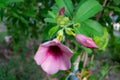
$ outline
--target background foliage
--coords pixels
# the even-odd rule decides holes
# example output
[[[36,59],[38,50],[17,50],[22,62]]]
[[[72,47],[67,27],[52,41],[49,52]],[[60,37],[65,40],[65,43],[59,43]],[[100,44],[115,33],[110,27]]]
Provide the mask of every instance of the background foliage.
[[[94,54],[95,57],[93,61],[91,60],[91,61],[87,67],[87,69],[91,68],[91,66],[95,66],[95,62],[99,61],[99,60],[103,59],[103,61],[99,64],[98,65],[102,67],[98,72],[98,76],[94,76],[94,72],[89,79],[90,80],[103,80],[108,73],[109,73],[109,69],[111,69],[112,68],[108,66],[119,66],[120,58],[120,29],[116,31],[114,27],[115,22],[120,24],[120,0],[67,0],[16,0],[0,0],[0,21],[6,26],[5,30],[0,29],[0,35],[1,39],[0,41],[2,47],[1,48],[1,49],[5,48],[2,45],[3,45],[9,49],[8,51],[12,51],[12,55],[14,52],[14,56],[19,55],[20,55],[23,60],[20,64],[16,63],[22,60],[14,61],[14,60],[18,60],[14,58],[13,59],[13,62],[10,57],[11,62],[7,60],[7,64],[1,65],[0,68],[0,80],[6,79],[19,80],[24,80],[28,78],[28,75],[33,75],[34,71],[28,69],[24,69],[20,70],[20,65],[21,65],[23,69],[25,65],[29,67],[30,65],[25,63],[24,59],[30,55],[34,54],[36,50],[38,45],[42,42],[49,40],[55,37],[60,28],[58,28],[57,21],[55,18],[58,14],[59,9],[64,6],[66,11],[65,12],[65,16],[69,17],[71,23],[75,22],[73,23],[75,24],[79,23],[80,27],[76,27],[72,26],[73,29],[75,33],[81,33],[93,38],[96,43],[99,47],[99,49],[98,50],[94,50],[78,45],[75,41],[72,36],[68,36],[65,38],[66,42],[64,43],[75,51],[74,56],[71,61],[74,62],[77,57],[79,53],[79,51],[85,51],[89,54],[89,58],[90,60],[93,54]],[[12,37],[11,42],[7,44],[4,40],[4,37],[8,35]],[[30,58],[30,59],[33,64],[34,65],[30,67],[34,70],[37,68]],[[32,80],[38,80],[36,79],[42,76],[40,76],[36,77],[35,79],[34,75],[31,79]],[[110,16],[111,12],[113,12],[112,17]],[[36,76],[40,74],[39,71],[36,75]],[[104,58],[108,59],[106,62]],[[1,69],[5,66],[4,70]],[[19,72],[17,72],[13,70],[17,70]],[[24,78],[23,75],[27,75]],[[28,63],[30,62],[25,61]],[[61,74],[61,71],[60,73],[57,74]],[[63,79],[64,80],[64,77],[62,77]],[[119,17],[114,17],[117,16]],[[117,69],[119,68],[114,68]],[[11,73],[13,74],[8,74]],[[69,73],[64,73],[67,74]]]

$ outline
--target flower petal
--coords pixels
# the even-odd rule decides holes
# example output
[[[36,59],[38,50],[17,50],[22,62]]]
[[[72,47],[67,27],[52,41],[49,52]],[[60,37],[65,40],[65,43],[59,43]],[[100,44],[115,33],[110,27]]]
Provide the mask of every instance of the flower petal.
[[[57,72],[59,70],[66,70],[70,68],[71,67],[70,58],[73,54],[73,53],[69,48],[62,44],[60,42],[58,39],[54,39],[54,40],[46,42],[40,45],[39,49],[38,49],[37,53],[36,53],[34,58],[37,64],[40,65],[41,65],[42,69],[49,74],[53,74]]]
[[[62,44],[57,45],[59,46],[63,53],[64,51],[65,55],[68,55],[66,56],[71,57],[73,54],[73,52],[66,46]]]
[[[48,49],[44,47],[42,47],[40,46],[34,57],[34,59],[38,65],[41,65],[47,57],[47,56],[48,52],[47,54]]]
[[[64,55],[67,53],[63,53],[63,55],[58,57],[60,58],[58,59],[59,61],[59,69],[64,70],[68,70],[71,66],[70,60],[68,56]]]
[[[46,42],[42,44],[41,45],[41,46],[46,47],[52,46],[55,45],[60,44],[60,42],[57,38],[55,39],[54,39],[51,41]]]
[[[41,65],[42,69],[49,74],[53,74],[57,72],[59,70],[59,66],[58,63],[59,65],[57,58],[57,57],[50,55],[48,55],[48,57]]]

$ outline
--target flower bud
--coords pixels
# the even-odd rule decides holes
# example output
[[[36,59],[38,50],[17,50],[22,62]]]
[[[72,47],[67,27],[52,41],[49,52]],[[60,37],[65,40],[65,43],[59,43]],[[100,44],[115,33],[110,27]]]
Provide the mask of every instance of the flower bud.
[[[63,33],[64,35],[63,31],[64,30],[59,30],[58,32],[57,39],[61,41],[63,38],[64,36]]]
[[[63,9],[62,7],[59,11],[59,15],[58,13],[59,16],[64,14],[65,10],[64,6]]]
[[[92,39],[93,38],[90,38],[84,35],[80,34],[76,34],[75,36],[76,40],[84,46],[90,48],[98,48],[98,47]]]
[[[75,34],[72,30],[71,28],[66,28],[65,30],[68,35],[73,35],[74,37]]]
[[[80,23],[77,23],[72,26],[76,27],[79,27],[80,25]]]

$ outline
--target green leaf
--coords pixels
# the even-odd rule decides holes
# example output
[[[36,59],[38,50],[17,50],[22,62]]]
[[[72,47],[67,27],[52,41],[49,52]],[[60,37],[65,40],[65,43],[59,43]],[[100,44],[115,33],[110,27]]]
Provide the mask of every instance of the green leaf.
[[[88,0],[82,4],[78,9],[76,13],[74,21],[76,22],[80,22],[84,21],[93,16],[98,12],[102,10],[102,7],[97,1],[93,0]]]
[[[14,11],[12,11],[12,15],[17,18],[22,22],[26,24],[30,23],[28,21],[28,20],[25,19],[25,18]]]
[[[104,35],[102,37],[94,36],[94,40],[97,45],[99,46],[99,50],[104,50],[106,47],[108,43],[109,38],[108,37],[108,33],[106,28],[104,28]]]
[[[24,2],[24,0],[8,0],[5,2],[10,3],[15,3],[20,2]]]
[[[20,18],[20,15],[14,11],[12,11],[12,15],[17,18]]]
[[[57,5],[58,5],[59,8],[65,7],[65,14],[69,16],[70,17],[72,17],[73,9],[73,4],[71,0],[55,0]]]
[[[2,21],[5,14],[4,13],[4,9],[0,8],[0,23]]]
[[[90,19],[84,22],[84,23],[92,29],[92,33],[94,33],[94,35],[102,36],[104,32],[103,27],[101,26],[102,25],[97,22],[98,21],[91,20]]]
[[[45,18],[44,21],[47,22],[52,23],[56,23],[55,19],[51,18]]]
[[[59,7],[57,5],[53,5],[51,8],[53,13],[57,15],[59,11]]]
[[[59,28],[58,26],[55,26],[51,28],[48,33],[50,37],[51,39],[55,33],[56,33]]]
[[[113,0],[113,1],[116,5],[120,5],[120,0]]]
[[[83,67],[84,64],[83,61],[80,61],[79,64],[79,71],[81,71]]]
[[[120,8],[119,7],[111,6],[107,7],[111,9],[112,9],[117,12],[120,12]]]
[[[102,31],[104,31],[102,26],[97,22],[93,20],[86,20],[86,21],[81,23],[80,26],[81,27],[74,27],[74,29],[75,33],[80,34],[84,34],[88,36],[94,35],[98,36],[102,36],[104,32]]]
[[[21,22],[25,23],[27,26],[29,22],[28,23],[28,19],[27,21],[24,17],[20,17]]]
[[[0,0],[0,8],[6,8],[7,6],[6,2],[4,0]]]
[[[85,2],[88,0],[80,0],[80,1],[77,6],[77,9],[76,10]]]
[[[56,16],[52,11],[48,11],[48,13],[52,18],[56,18]]]
[[[87,48],[83,46],[81,47],[89,54],[93,53],[91,52],[93,51],[89,48]]]
[[[115,38],[115,42],[116,44],[120,44],[120,36]]]
[[[27,10],[22,12],[23,14],[24,15],[30,17],[35,17],[36,14],[34,10],[32,8],[31,10]]]

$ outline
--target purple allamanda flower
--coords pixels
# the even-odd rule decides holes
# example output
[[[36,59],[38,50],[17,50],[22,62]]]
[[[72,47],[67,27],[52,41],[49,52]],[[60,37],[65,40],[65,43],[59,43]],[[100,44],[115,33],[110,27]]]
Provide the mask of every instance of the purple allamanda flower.
[[[70,58],[72,57],[73,53],[70,49],[61,43],[60,42],[58,39],[54,39],[54,40],[46,42],[40,45],[39,48],[36,53],[34,57],[34,59],[38,65],[41,65],[42,69],[49,74],[53,74],[57,72],[59,70],[67,70],[71,67]]]
[[[75,36],[76,40],[84,46],[90,48],[98,48],[98,47],[92,39],[93,38],[90,38],[84,35],[80,34],[76,34]]]

